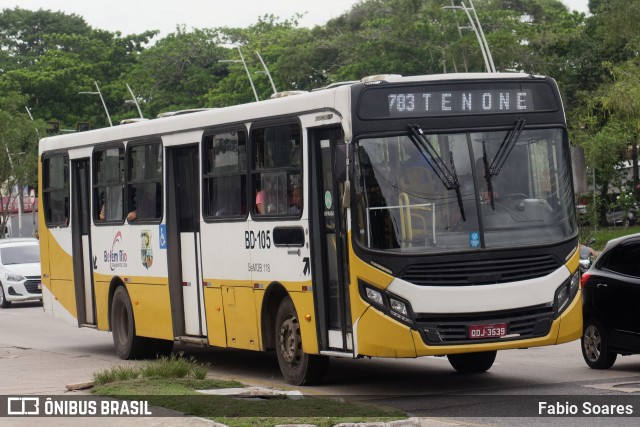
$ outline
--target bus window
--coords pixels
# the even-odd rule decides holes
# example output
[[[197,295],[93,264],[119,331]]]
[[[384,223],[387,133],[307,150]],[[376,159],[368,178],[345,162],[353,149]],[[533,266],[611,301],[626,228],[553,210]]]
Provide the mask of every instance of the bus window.
[[[255,207],[253,212],[258,215],[281,215],[300,216],[304,196],[302,192],[301,167],[301,134],[299,124],[287,124],[252,130],[252,151],[253,155],[252,174],[253,194],[255,194]]]
[[[246,215],[246,133],[242,131],[231,131],[204,136],[204,141],[203,172],[204,170],[203,190],[203,214],[205,218],[240,217]]]
[[[112,221],[123,221],[124,208],[123,204],[124,198],[124,147],[94,150],[94,163],[95,167],[94,172],[94,220],[97,224]]]
[[[142,220],[143,221],[154,221],[159,220],[162,216],[162,144],[155,142],[132,146],[128,153],[128,161],[129,169],[127,186],[128,198],[128,212],[127,219],[130,221]]]
[[[43,159],[43,189],[44,201],[43,199],[46,226],[54,226],[67,227],[69,220],[69,212],[70,208],[69,201],[69,161],[68,156],[60,156],[60,155]]]

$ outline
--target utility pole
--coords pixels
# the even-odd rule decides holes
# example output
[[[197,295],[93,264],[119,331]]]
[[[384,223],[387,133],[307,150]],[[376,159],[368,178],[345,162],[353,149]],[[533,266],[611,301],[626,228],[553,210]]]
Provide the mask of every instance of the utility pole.
[[[442,9],[463,10],[467,16],[470,26],[471,27],[458,27],[459,33],[461,29],[472,29],[476,36],[484,61],[486,69],[488,73],[495,73],[496,71],[495,67],[489,47],[483,32],[482,27],[476,13],[472,0],[469,0],[471,7],[467,7],[463,1],[461,1],[461,6],[444,6]],[[474,18],[472,17],[470,11],[473,11]]]
[[[255,52],[259,59],[264,69],[264,71],[267,75],[271,84],[273,91],[274,96],[277,92],[277,90],[272,78],[272,77],[263,59],[258,51]]]

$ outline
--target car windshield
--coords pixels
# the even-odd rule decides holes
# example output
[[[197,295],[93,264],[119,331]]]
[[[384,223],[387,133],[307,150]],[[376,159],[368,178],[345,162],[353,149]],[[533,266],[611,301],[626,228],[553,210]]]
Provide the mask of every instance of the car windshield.
[[[26,245],[22,246],[16,246],[1,248],[0,251],[0,258],[3,265],[10,265],[21,264],[36,263],[40,263],[40,253],[38,245]]]
[[[356,205],[354,211],[355,236],[362,246],[372,249],[405,252],[455,250],[503,247],[557,242],[572,236],[576,233],[575,207],[572,194],[570,165],[567,146],[562,129],[521,130],[448,134],[424,134],[415,132],[402,135],[360,139],[357,143],[355,178]]]

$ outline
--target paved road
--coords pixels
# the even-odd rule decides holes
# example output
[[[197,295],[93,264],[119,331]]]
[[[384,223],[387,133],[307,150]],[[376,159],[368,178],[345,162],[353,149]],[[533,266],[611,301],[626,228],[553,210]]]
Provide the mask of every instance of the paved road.
[[[500,352],[492,369],[485,374],[470,376],[460,375],[453,370],[446,359],[429,357],[409,360],[352,359],[332,359],[325,383],[321,386],[303,388],[304,394],[333,395],[397,407],[416,417],[429,417],[428,423],[463,425],[549,425],[551,418],[462,418],[477,413],[478,406],[497,408],[507,415],[514,404],[524,399],[535,405],[542,399],[567,396],[594,399],[611,395],[631,397],[634,401],[636,414],[640,412],[640,356],[620,357],[612,369],[603,371],[589,369],[583,362],[578,341],[558,346]],[[39,305],[15,305],[11,309],[0,310],[0,395],[45,395],[66,393],[65,384],[89,381],[94,372],[122,363],[145,363],[120,361],[114,354],[110,333],[88,329],[80,329],[45,314]],[[232,378],[248,384],[284,388],[289,388],[282,380],[274,354],[229,350],[177,347],[175,351],[181,351],[211,365],[210,374],[222,378]],[[555,418],[552,425],[612,425],[610,418],[587,419]],[[615,418],[615,425],[635,425],[637,418]],[[478,401],[471,400],[463,395],[475,396]],[[433,416],[448,417],[434,421]]]

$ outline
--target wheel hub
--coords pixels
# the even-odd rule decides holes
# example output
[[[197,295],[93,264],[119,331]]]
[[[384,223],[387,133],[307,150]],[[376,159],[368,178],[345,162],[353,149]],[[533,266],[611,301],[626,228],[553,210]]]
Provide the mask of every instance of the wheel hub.
[[[601,350],[601,338],[597,330],[594,326],[590,325],[585,331],[584,335],[583,344],[586,355],[590,361],[595,362],[599,359]]]
[[[279,343],[282,356],[287,363],[291,365],[297,365],[302,356],[301,336],[298,321],[295,316],[291,316],[283,322],[280,331]]]

